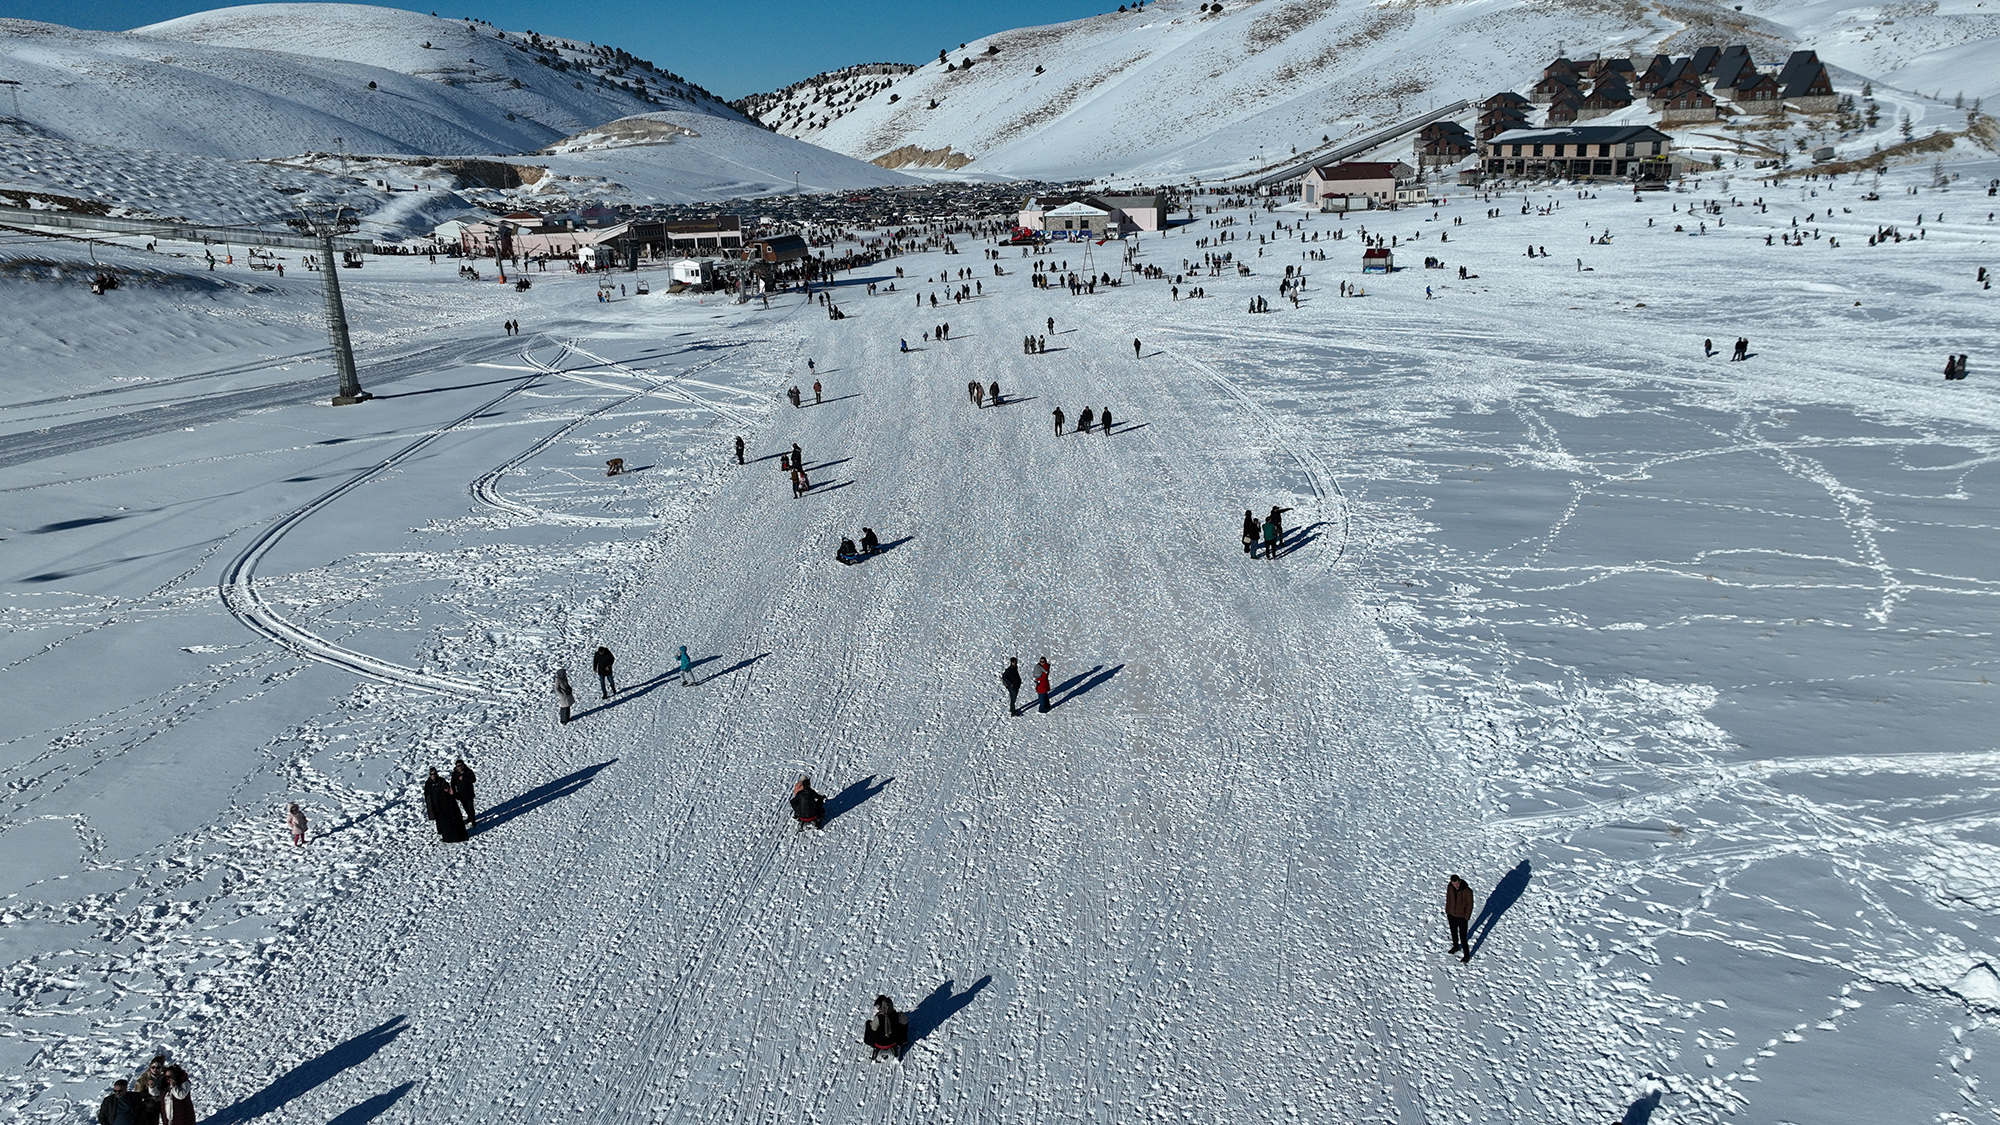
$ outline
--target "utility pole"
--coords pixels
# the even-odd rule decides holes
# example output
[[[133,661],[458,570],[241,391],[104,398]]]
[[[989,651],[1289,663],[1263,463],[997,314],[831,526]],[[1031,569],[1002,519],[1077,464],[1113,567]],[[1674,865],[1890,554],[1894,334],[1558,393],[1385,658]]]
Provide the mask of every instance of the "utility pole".
[[[335,204],[316,214],[304,212],[290,225],[318,238],[321,255],[326,324],[339,383],[338,391],[331,401],[335,406],[358,404],[374,397],[361,388],[352,352],[348,325],[340,292],[333,240],[335,234],[355,230],[358,224],[345,208]]]

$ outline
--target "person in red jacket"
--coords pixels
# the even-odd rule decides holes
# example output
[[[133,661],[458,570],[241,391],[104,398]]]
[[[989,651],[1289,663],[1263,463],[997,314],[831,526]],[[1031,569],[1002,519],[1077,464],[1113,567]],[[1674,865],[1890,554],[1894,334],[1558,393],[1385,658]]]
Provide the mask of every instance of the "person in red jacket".
[[[1446,910],[1452,945],[1448,952],[1462,952],[1462,962],[1469,962],[1471,951],[1468,929],[1474,906],[1474,894],[1470,886],[1457,874],[1451,874],[1448,879],[1446,891]]]
[[[1038,712],[1046,714],[1050,709],[1050,664],[1045,656],[1038,660],[1034,685],[1038,698]]]

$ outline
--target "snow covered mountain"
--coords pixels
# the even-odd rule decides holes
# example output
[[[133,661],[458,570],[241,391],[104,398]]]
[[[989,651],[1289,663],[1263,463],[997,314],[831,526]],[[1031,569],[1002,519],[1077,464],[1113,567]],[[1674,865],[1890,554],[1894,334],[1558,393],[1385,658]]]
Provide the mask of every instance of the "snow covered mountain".
[[[273,197],[268,190],[239,190],[273,178],[253,166],[236,175],[221,162],[287,158],[325,172],[447,189],[474,181],[404,159],[297,159],[303,154],[355,153],[378,158],[515,156],[540,151],[616,122],[664,113],[677,127],[619,155],[615,181],[587,155],[566,156],[557,175],[539,181],[543,192],[593,190],[609,202],[681,201],[792,189],[795,181],[835,190],[903,182],[896,174],[765,130],[699,86],[617,48],[393,9],[349,4],[260,4],[201,13],[123,33],[88,31],[22,20],[0,20],[0,69],[19,82],[19,118],[0,123],[0,138],[26,156],[0,163],[0,187],[145,213],[235,221],[262,214]],[[193,182],[149,178],[145,170],[162,164],[139,150],[211,160],[168,164],[202,170]],[[597,148],[586,140],[563,151]]]
[[[168,149],[200,155],[253,158],[334,149],[337,137],[350,151],[440,154],[520,152],[618,117],[665,107],[732,117],[739,115],[703,89],[615,49],[384,8],[337,4],[266,4],[203,13],[125,33],[85,31],[26,21],[0,21],[0,57],[20,86],[21,118],[36,131],[70,140]]]
[[[2000,86],[1974,60],[1991,56],[1995,27],[1981,0],[1887,8],[1780,0],[1740,5],[1693,0],[1666,11],[1595,0],[1454,0],[1439,4],[1402,0],[1161,0],[1074,22],[1002,32],[944,52],[909,75],[863,85],[839,71],[745,103],[767,126],[890,167],[964,168],[964,173],[1056,179],[1103,175],[1155,179],[1238,173],[1457,100],[1528,85],[1554,55],[1682,53],[1703,44],[1745,43],[1765,66],[1803,43],[1839,69],[1900,78],[1930,94],[1984,96]]]

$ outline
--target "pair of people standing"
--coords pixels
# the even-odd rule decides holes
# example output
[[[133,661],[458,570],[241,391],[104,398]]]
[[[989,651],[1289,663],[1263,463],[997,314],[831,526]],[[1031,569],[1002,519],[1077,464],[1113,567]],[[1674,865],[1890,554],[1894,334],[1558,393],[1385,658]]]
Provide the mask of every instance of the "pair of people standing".
[[[1021,714],[1018,697],[1023,684],[1023,678],[1018,663],[1018,658],[1011,658],[999,678],[1009,693],[1010,716],[1017,716]],[[1048,713],[1050,709],[1050,664],[1045,656],[1037,661],[1034,687],[1038,700],[1037,709],[1039,713]]]
[[[443,842],[464,842],[469,839],[468,825],[476,826],[475,791],[476,775],[461,758],[456,759],[449,779],[441,775],[436,767],[432,767],[424,783],[424,800],[427,818],[434,822]]]

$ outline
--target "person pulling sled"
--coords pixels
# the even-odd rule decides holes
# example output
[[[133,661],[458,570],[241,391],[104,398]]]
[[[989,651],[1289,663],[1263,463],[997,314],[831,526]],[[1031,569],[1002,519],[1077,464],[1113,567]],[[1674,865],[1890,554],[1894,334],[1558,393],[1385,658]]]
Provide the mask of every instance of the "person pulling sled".
[[[790,801],[791,810],[801,832],[808,824],[816,829],[823,829],[825,797],[812,788],[810,777],[802,777],[795,785]]]

